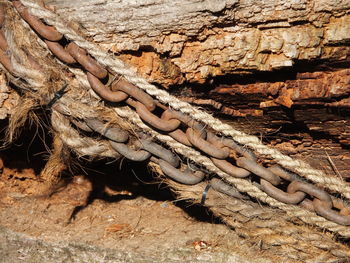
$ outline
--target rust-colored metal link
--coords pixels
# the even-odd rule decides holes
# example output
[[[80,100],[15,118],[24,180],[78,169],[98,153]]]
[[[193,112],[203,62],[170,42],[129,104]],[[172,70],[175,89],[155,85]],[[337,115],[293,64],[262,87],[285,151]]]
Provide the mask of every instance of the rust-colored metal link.
[[[44,41],[51,52],[59,59],[64,62],[68,64],[72,64],[77,63],[77,62],[63,46],[57,42],[45,39]]]
[[[190,128],[186,129],[186,134],[188,139],[191,143],[193,145],[210,156],[211,156],[218,159],[225,159],[229,156],[229,152],[228,148],[219,148],[215,146],[206,140],[205,140],[200,136],[200,132],[194,129]]]
[[[51,41],[58,41],[62,39],[63,35],[57,31],[54,27],[46,25],[37,18],[29,13],[27,8],[25,6],[24,7],[20,1],[15,0],[14,2],[13,0],[13,5],[16,9],[20,15],[37,33],[44,38]]]
[[[282,190],[278,188],[265,179],[261,178],[260,181],[261,186],[261,190],[262,190],[270,196],[281,202],[288,204],[298,204],[305,199],[306,193],[302,191],[296,191],[292,193],[289,193]],[[283,179],[290,182],[292,181],[299,180],[299,179],[296,175],[286,171],[279,166],[275,165],[270,167],[269,166],[268,170]]]
[[[179,165],[179,158],[173,153],[169,150],[156,143],[151,140],[144,139],[140,139],[139,141],[141,145],[141,148],[160,158],[165,161],[169,164],[175,168],[177,168]]]
[[[305,197],[306,195],[307,194],[301,191],[297,191],[293,193],[283,192],[285,191],[281,190],[266,180],[261,178],[260,180],[261,188],[262,190],[270,196],[277,200],[287,204],[297,204],[301,202]]]
[[[85,123],[86,123],[88,127],[104,136],[109,139],[113,141],[122,143],[127,141],[129,137],[127,132],[123,130],[118,127],[108,126],[101,121],[100,121],[96,119],[89,118],[91,119],[85,119]]]
[[[99,79],[89,72],[87,72],[87,78],[92,89],[102,98],[110,102],[120,102],[126,100],[129,96],[125,92],[119,91],[113,91],[106,87]]]
[[[86,51],[74,43],[72,42],[68,44],[66,49],[71,56],[87,71],[89,72],[98,78],[101,79],[105,78],[107,75],[107,70],[101,66],[98,62],[88,55]]]
[[[318,214],[329,220],[341,225],[344,225],[349,226],[350,224],[350,216],[348,215],[343,215],[339,212],[332,209],[332,205],[325,201],[315,198],[313,201],[313,205],[316,212]],[[345,209],[344,207],[343,210]]]
[[[192,146],[192,145],[189,141],[186,135],[182,130],[178,129],[177,129],[173,131],[168,133],[169,137],[170,136],[177,141],[187,146]]]
[[[211,158],[213,157],[209,158],[212,160],[213,164],[221,170],[230,175],[234,177],[240,178],[244,178],[248,177],[251,173],[251,172],[243,168],[238,167],[229,162],[229,161],[217,159],[218,158]]]
[[[251,172],[243,168],[237,167],[227,160],[230,156],[225,160],[221,160],[213,157],[209,158],[212,160],[213,164],[226,173],[235,177],[243,178],[248,177],[251,173]],[[211,143],[218,148],[227,148],[219,139],[219,138],[210,132],[208,132],[207,135],[207,140]]]
[[[138,101],[134,101],[128,100],[128,103],[135,107],[136,111],[142,120],[149,124],[153,127],[161,130],[167,132],[173,131],[179,127],[180,123],[180,121],[176,119],[165,120],[156,116],[150,111],[147,108],[144,104]]]
[[[206,138],[206,134],[204,126],[196,121],[195,121],[188,116],[178,111],[168,109],[164,111],[162,115],[162,119],[167,120],[176,119],[183,123],[189,127],[194,128],[198,131],[200,131],[200,136],[204,139]],[[176,129],[176,130],[170,132],[167,134],[179,142],[187,146],[192,146],[191,142],[188,139],[186,134],[180,129]]]
[[[204,126],[204,125],[193,119],[189,116],[179,111],[177,111],[172,109],[168,109],[163,112],[162,117],[163,119],[168,120],[172,119],[176,119],[180,121],[189,127],[197,130],[202,138],[205,139],[206,135],[206,130]]]
[[[280,165],[272,165],[274,166],[270,166],[268,169],[276,175],[285,180],[291,182],[291,181],[295,181],[297,180],[302,181],[302,178],[295,174],[287,171],[279,166]]]
[[[144,105],[149,111],[153,111],[156,107],[156,104],[153,98],[148,94],[139,88],[128,82],[122,78],[117,79],[119,80],[113,82],[111,86],[111,90],[115,92],[117,91],[121,91],[127,94]]]
[[[148,151],[140,149],[139,150],[135,150],[131,148],[127,145],[123,143],[118,143],[113,141],[109,141],[110,144],[115,151],[124,156],[128,159],[133,161],[137,161],[139,162],[144,161],[150,158],[151,157],[151,153],[148,152]]]
[[[218,141],[223,145],[233,150],[234,152],[239,153],[239,155],[251,160],[256,161],[257,159],[254,153],[248,149],[238,145],[238,144],[231,139],[225,138],[219,138],[215,135],[209,132],[207,140],[211,142]]]
[[[205,175],[202,171],[192,171],[188,168],[183,171],[179,169],[177,169],[172,165],[165,161],[161,159],[158,162],[159,165],[164,174],[174,180],[180,183],[188,185],[194,185],[200,182],[204,179]]]
[[[241,157],[237,159],[237,165],[255,174],[271,183],[271,184],[276,185],[280,184],[281,180],[280,178],[266,168],[258,164],[254,161],[245,157]]]
[[[270,196],[281,202],[289,204],[297,204],[304,200],[306,195],[306,193],[302,191],[296,191],[292,193],[289,193],[282,190],[276,187],[272,184],[266,180],[261,178],[260,182],[261,186],[261,189]],[[275,165],[268,168],[271,172],[287,181],[293,181],[298,179],[295,175],[288,172],[283,169],[279,166]]]
[[[297,181],[293,181],[287,188],[288,193],[294,193],[297,191],[302,191],[308,194],[314,198],[312,202],[313,210],[318,214],[338,224],[343,225],[350,225],[350,216],[342,214],[332,208],[339,205],[339,202],[333,201],[329,194],[323,190],[320,189],[313,185],[303,182]],[[305,200],[303,205],[306,207],[310,207],[310,202]],[[348,208],[343,205],[342,209],[343,211]]]
[[[301,191],[313,197],[328,203],[329,206],[332,207],[332,202],[331,198],[329,194],[323,190],[311,184],[305,182],[297,181],[293,181],[288,185],[287,192],[290,193],[294,193],[298,191]]]

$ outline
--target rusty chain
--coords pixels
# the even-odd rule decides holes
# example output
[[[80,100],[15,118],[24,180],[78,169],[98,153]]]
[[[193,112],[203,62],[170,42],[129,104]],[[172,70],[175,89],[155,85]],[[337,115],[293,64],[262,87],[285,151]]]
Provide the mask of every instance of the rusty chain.
[[[143,122],[153,128],[170,136],[177,141],[183,144],[197,149],[210,158],[216,167],[230,176],[258,180],[260,189],[273,198],[286,204],[299,205],[329,220],[342,225],[350,225],[350,209],[348,204],[312,184],[305,181],[295,174],[289,172],[278,166],[266,167],[258,161],[254,153],[230,139],[215,135],[203,125],[190,117],[161,103],[140,89],[119,76],[115,76],[89,55],[87,51],[67,39],[53,27],[46,24],[39,19],[30,14],[20,1],[14,0],[13,5],[20,15],[44,41],[49,49],[56,58],[69,66],[79,66],[85,70],[89,84],[96,94],[106,101],[113,102],[125,103],[134,108]],[[157,164],[165,175],[178,182],[190,185],[196,184],[207,178],[213,189],[224,194],[240,198],[246,198],[232,186],[215,177],[209,179],[200,166],[193,167],[180,162],[180,157],[145,134],[139,132],[139,140],[132,140],[127,132],[118,127],[106,124],[100,120],[94,119],[77,120],[71,118],[71,123],[77,128],[86,132],[95,132],[108,139],[113,149],[120,154],[133,161],[144,161],[149,160]],[[15,75],[8,52],[8,46],[4,34],[0,30],[0,62],[6,70]],[[0,8],[0,26],[2,27],[5,17],[3,7]],[[68,43],[65,47],[60,43]]]

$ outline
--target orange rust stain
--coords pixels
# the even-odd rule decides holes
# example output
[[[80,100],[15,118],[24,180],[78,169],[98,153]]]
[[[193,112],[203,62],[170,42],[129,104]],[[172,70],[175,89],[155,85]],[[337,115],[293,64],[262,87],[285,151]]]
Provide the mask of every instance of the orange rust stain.
[[[237,95],[258,94],[263,95],[269,98],[268,101],[261,103],[260,107],[265,107],[276,106],[276,103],[290,108],[295,103],[307,100],[327,98],[332,99],[345,96],[348,97],[350,93],[350,69],[344,69],[333,72],[314,72],[298,73],[296,79],[288,80],[284,82],[264,83],[256,83],[241,85],[237,84],[231,85],[223,85],[219,86],[212,91],[212,93]],[[343,105],[348,105],[348,100],[343,100]],[[332,104],[334,107],[336,104]]]
[[[262,110],[248,109],[242,109],[238,110],[225,106],[221,108],[221,111],[222,113],[236,117],[256,116],[263,116],[263,112]]]
[[[139,74],[147,79],[151,82],[159,83],[166,87],[171,85],[178,84],[182,84],[185,80],[182,74],[180,69],[169,59],[163,59],[157,54],[153,52],[142,52],[136,56],[128,54],[120,56],[121,59],[135,68]]]

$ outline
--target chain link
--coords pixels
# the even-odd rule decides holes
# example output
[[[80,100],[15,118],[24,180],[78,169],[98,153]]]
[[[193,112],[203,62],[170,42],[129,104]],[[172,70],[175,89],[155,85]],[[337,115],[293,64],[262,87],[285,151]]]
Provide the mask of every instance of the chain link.
[[[122,143],[126,142],[129,138],[128,132],[125,131],[115,126],[108,126],[101,121],[100,120],[89,118],[91,119],[85,119],[85,122],[88,127],[92,130],[96,132],[97,132],[110,140],[117,142]]]
[[[64,48],[58,41],[65,37],[52,26],[48,26],[30,14],[20,1],[16,0],[12,3],[21,16],[47,44],[49,50],[61,61],[68,64],[77,63],[86,70],[87,77],[92,89],[102,98],[110,102],[125,102],[134,108],[142,120],[150,126],[159,130],[185,145],[197,148],[209,157],[217,168],[232,176],[250,179],[257,175],[261,190],[282,203],[299,205],[341,225],[350,225],[350,214],[348,205],[316,186],[301,180],[298,176],[287,171],[278,166],[272,166],[268,168],[259,163],[254,153],[230,139],[217,136],[200,123],[178,111],[173,110],[158,101],[137,87],[120,77],[115,76],[90,56],[86,50],[71,42]],[[141,139],[131,142],[127,133],[118,128],[107,126],[102,122],[95,119],[86,119],[85,126],[89,129],[99,133],[109,139],[110,144],[115,151],[133,161],[144,161],[150,159],[158,164],[163,173],[174,180],[184,184],[196,184],[205,179],[204,171],[189,169],[191,168],[180,163],[180,159],[171,151],[144,134],[139,134]],[[233,187],[214,177],[210,182],[213,189],[231,196],[242,198],[246,198]],[[7,45],[5,40],[0,35],[0,61],[9,72],[13,72],[12,64],[6,53]],[[71,121],[79,127],[85,127],[75,120]],[[110,85],[105,85],[101,83],[109,78]],[[156,113],[155,109],[163,109],[161,114]],[[287,191],[282,190],[288,181]],[[0,25],[2,15],[0,11]]]
[[[169,163],[163,160],[159,160],[158,163],[163,173],[172,179],[180,183],[188,185],[194,185],[200,183],[205,177],[205,173],[201,171],[193,171],[189,168],[187,167],[183,169],[177,169]]]
[[[54,27],[43,24],[39,19],[31,15],[26,7],[24,7],[20,1],[12,1],[13,5],[16,9],[22,18],[35,30],[37,34],[46,39],[50,41],[58,41],[62,39],[63,35],[57,31]]]
[[[129,99],[127,102],[128,104],[133,106],[141,119],[153,127],[165,132],[170,132],[175,130],[179,127],[180,123],[180,121],[176,119],[171,119],[167,120],[160,118],[147,109],[147,108],[143,103]]]
[[[61,45],[57,42],[44,39],[44,41],[51,52],[58,58],[62,61],[68,64],[73,64],[77,62],[74,58],[74,57],[70,55],[70,53],[65,50],[67,49],[64,49],[62,45]]]
[[[138,162],[144,161],[150,158],[151,157],[151,153],[145,150],[140,149],[136,150],[133,149],[126,144],[122,143],[117,143],[113,141],[110,141],[110,143],[112,147],[114,150],[128,159],[134,161],[140,161]]]
[[[124,101],[130,96],[126,93],[121,91],[113,91],[109,88],[104,85],[101,81],[92,74],[89,72],[87,72],[87,78],[90,85],[93,90],[102,98],[107,101],[112,102],[119,102]]]
[[[186,133],[187,137],[191,144],[202,151],[210,156],[221,160],[225,159],[229,156],[229,152],[228,148],[219,148],[214,145],[207,140],[203,139],[200,135],[200,132],[195,129],[191,128],[187,128]]]

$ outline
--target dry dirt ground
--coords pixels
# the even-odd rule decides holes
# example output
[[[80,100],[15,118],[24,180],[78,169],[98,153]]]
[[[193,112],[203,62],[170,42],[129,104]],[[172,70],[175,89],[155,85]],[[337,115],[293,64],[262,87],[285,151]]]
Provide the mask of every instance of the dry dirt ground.
[[[255,262],[269,262],[264,257],[264,251],[247,247],[239,237],[230,229],[211,216],[205,208],[189,205],[183,201],[177,201],[166,186],[161,184],[147,170],[143,164],[136,165],[124,162],[117,163],[102,161],[92,163],[84,161],[78,163],[85,168],[73,169],[81,173],[73,172],[64,174],[63,184],[50,196],[38,194],[41,183],[38,176],[48,155],[39,139],[31,140],[32,136],[28,136],[0,153],[1,161],[0,188],[0,262]]]

